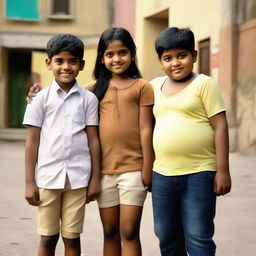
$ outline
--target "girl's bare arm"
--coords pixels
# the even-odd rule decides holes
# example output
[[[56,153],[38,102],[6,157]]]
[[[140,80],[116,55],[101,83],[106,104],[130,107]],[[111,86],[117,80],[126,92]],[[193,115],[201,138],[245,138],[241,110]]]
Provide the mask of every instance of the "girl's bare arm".
[[[152,176],[152,170],[154,158],[154,154],[152,142],[153,126],[153,119],[152,106],[142,106],[144,107],[140,107],[140,121],[139,119],[140,135],[141,144],[143,155],[143,156],[142,179],[145,186],[148,190],[150,188]]]
[[[91,176],[88,188],[87,203],[91,201],[96,199],[96,197],[100,194],[101,190],[101,186],[100,179],[101,181],[100,162],[100,144],[98,134],[98,127],[96,126],[86,126],[86,131],[88,139],[88,143],[91,157],[92,169]]]
[[[29,90],[28,94],[26,98],[27,103],[31,103],[33,99],[33,98],[36,94],[38,92],[41,90],[41,85],[37,83],[36,83],[32,85]]]

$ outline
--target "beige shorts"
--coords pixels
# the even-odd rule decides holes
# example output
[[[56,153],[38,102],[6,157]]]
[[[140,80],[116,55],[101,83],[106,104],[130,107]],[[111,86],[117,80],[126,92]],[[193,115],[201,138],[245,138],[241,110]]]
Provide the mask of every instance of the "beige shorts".
[[[62,237],[70,239],[78,238],[83,231],[83,227],[85,211],[85,207],[87,188],[84,188],[72,190],[68,187],[64,189],[46,189],[40,188],[39,192],[41,203],[38,209],[37,219],[38,221],[38,233],[43,236],[52,236],[57,234],[61,232]]]
[[[124,205],[128,205],[143,206],[147,193],[142,181],[141,176],[141,171],[134,171],[132,172],[128,172],[120,174],[110,175],[102,175],[102,191],[98,199],[98,204],[100,208],[106,208],[111,207],[122,204]]]

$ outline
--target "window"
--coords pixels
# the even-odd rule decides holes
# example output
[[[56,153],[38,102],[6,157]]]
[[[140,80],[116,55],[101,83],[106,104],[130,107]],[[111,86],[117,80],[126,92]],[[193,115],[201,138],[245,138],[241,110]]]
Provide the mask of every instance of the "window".
[[[52,19],[73,19],[73,0],[49,0],[49,17]]]
[[[39,0],[5,0],[5,18],[13,20],[35,21],[39,20],[40,18],[39,4]]]
[[[69,0],[57,0],[53,1],[53,3],[52,14],[57,15],[69,15]]]
[[[210,75],[210,39],[205,39],[207,40],[200,41],[199,44],[199,73],[201,73],[206,75]]]

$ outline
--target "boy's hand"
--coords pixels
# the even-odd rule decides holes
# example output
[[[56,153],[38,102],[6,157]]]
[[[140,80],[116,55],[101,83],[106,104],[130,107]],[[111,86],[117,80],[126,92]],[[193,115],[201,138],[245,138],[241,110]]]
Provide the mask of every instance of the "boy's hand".
[[[26,199],[29,204],[34,206],[38,206],[40,204],[39,191],[39,190],[35,183],[30,183],[26,185],[25,196]]]
[[[151,191],[152,175],[152,170],[151,172],[147,172],[142,170],[141,177],[142,177],[142,181],[146,190],[150,192]]]
[[[230,192],[231,188],[231,178],[229,172],[225,172],[217,171],[216,174],[215,181],[214,190],[217,196],[224,195]]]
[[[99,179],[94,179],[92,178],[89,184],[87,194],[87,198],[86,202],[87,204],[91,202],[91,201],[95,201],[98,196],[101,192],[101,183]]]
[[[29,104],[32,102],[34,95],[35,97],[37,92],[38,93],[41,89],[41,87],[39,83],[36,83],[32,85],[29,90],[28,94],[26,98],[27,103]]]

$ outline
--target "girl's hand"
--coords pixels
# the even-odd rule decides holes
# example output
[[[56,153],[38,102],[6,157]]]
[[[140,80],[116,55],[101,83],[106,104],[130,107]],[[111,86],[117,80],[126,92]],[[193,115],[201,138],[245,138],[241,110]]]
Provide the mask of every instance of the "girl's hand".
[[[35,98],[37,92],[38,93],[41,89],[41,87],[39,83],[36,83],[32,85],[29,90],[28,94],[26,98],[27,103],[30,104],[32,101],[34,96]]]
[[[26,185],[25,196],[26,199],[29,204],[35,206],[39,206],[40,203],[39,190],[35,183],[30,183]]]
[[[86,202],[87,204],[91,202],[91,201],[95,201],[97,197],[98,197],[101,192],[101,184],[99,179],[94,179],[92,178],[89,184],[87,192],[87,197]]]
[[[149,171],[142,171],[141,177],[142,175],[142,181],[146,190],[150,192],[151,191],[152,175],[152,171],[148,172]]]
[[[215,183],[214,190],[217,196],[224,195],[230,192],[231,188],[231,180],[230,173],[228,172],[217,171],[215,178]]]

